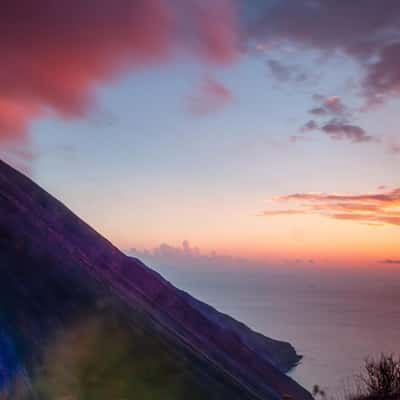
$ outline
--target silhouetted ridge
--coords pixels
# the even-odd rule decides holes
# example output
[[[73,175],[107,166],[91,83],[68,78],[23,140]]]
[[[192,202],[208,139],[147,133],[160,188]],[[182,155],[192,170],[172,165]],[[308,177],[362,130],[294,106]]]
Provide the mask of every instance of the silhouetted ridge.
[[[63,376],[56,365],[67,364],[76,382],[78,378],[81,386],[94,393],[101,387],[104,394],[114,385],[114,374],[118,375],[114,390],[127,390],[120,396],[139,396],[149,376],[153,376],[149,390],[153,390],[151,399],[186,398],[189,392],[192,398],[227,399],[279,399],[288,394],[299,400],[311,398],[310,394],[283,373],[297,364],[300,358],[290,344],[267,338],[176,288],[140,261],[125,255],[55,199],[26,177],[0,161],[0,399],[2,391],[11,399],[36,398],[39,394],[43,399],[55,397],[54,390],[64,390],[72,378]],[[129,379],[122,378],[133,375],[144,377],[132,386]],[[65,355],[60,344],[65,342],[72,349]],[[117,340],[109,342],[108,330],[114,332]],[[82,365],[93,374],[81,375]],[[101,351],[86,352],[100,345]],[[118,365],[109,372],[107,368],[114,363]],[[101,369],[103,378],[98,378]]]

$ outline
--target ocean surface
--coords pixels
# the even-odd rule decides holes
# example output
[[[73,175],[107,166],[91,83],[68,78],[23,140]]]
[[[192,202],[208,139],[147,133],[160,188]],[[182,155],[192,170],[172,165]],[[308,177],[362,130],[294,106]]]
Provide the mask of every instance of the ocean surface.
[[[164,266],[156,269],[174,284],[218,309],[244,322],[254,329],[268,336],[290,342],[303,357],[302,363],[291,372],[291,376],[311,391],[314,383],[325,389],[328,395],[342,398],[345,393],[353,389],[355,377],[362,370],[366,357],[378,357],[382,352],[400,354],[400,269],[354,270],[331,270],[325,271],[320,269],[292,270],[223,271],[194,271],[190,266],[184,270],[174,270]]]

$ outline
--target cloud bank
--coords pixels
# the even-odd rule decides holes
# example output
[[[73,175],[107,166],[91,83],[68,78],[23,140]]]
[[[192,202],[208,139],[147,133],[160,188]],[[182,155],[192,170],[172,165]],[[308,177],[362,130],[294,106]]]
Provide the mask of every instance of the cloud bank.
[[[257,260],[241,257],[223,254],[219,254],[214,251],[207,253],[203,252],[198,247],[191,245],[186,239],[180,245],[176,246],[164,243],[154,248],[141,250],[133,248],[126,250],[127,255],[138,258],[153,268],[178,281],[182,281],[185,276],[191,280],[198,278],[209,280],[214,280],[220,273],[225,283],[239,273],[238,279],[242,279],[244,270],[247,274],[251,271],[268,271],[272,272],[283,271],[288,267],[302,267],[309,268],[318,265],[318,260],[311,258],[301,258],[269,259]]]
[[[175,246],[164,243],[153,249],[143,250],[139,250],[134,248],[127,250],[127,254],[143,260],[153,266],[158,267],[170,268],[187,269],[191,270],[193,268],[200,270],[205,269],[218,270],[222,270],[226,268],[238,268],[239,270],[243,268],[252,268],[259,267],[268,263],[259,263],[244,258],[218,254],[214,251],[208,254],[201,252],[198,247],[192,245],[185,239],[180,246]]]

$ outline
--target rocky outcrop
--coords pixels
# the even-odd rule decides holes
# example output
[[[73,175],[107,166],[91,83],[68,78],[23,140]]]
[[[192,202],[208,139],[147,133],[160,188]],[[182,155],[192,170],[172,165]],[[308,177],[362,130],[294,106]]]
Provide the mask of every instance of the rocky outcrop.
[[[174,361],[184,372],[184,378],[192,390],[198,390],[210,398],[248,399],[279,399],[286,393],[297,399],[311,399],[310,394],[284,373],[297,364],[300,358],[290,344],[267,338],[228,316],[223,314],[176,288],[140,261],[125,255],[76,216],[62,204],[27,178],[0,161],[0,386],[6,387],[11,384],[12,376],[21,377],[21,372],[31,380],[35,380],[35,373],[45,358],[46,349],[64,332],[75,326],[77,322],[94,315],[117,318],[119,325],[134,338],[138,330],[162,344],[162,351],[170,354]],[[30,386],[35,392],[35,384],[31,381]]]

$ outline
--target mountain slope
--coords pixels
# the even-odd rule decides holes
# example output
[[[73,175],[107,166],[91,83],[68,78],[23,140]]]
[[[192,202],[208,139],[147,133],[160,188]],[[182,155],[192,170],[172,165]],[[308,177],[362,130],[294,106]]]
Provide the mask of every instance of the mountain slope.
[[[120,393],[115,398],[146,398],[146,392],[151,399],[178,399],[187,397],[225,399],[278,399],[287,393],[298,399],[311,399],[310,394],[284,374],[300,360],[290,344],[266,338],[227,316],[177,289],[138,260],[126,256],[77,217],[73,213],[30,180],[0,161],[0,399],[2,386],[5,398],[61,398],[68,391],[74,391],[74,399],[100,398],[101,393],[110,398],[110,391]]]

